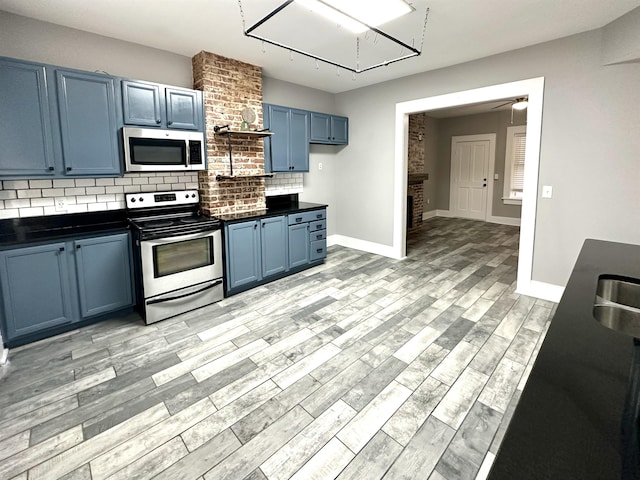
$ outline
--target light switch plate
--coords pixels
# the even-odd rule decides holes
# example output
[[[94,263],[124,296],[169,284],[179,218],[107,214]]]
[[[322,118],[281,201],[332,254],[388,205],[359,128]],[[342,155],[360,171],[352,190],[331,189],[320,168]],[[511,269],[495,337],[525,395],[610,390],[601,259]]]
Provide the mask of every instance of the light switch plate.
[[[494,180],[499,180],[499,175],[498,173],[494,173]]]
[[[553,187],[552,186],[548,186],[544,185],[542,189],[542,198],[552,198]]]

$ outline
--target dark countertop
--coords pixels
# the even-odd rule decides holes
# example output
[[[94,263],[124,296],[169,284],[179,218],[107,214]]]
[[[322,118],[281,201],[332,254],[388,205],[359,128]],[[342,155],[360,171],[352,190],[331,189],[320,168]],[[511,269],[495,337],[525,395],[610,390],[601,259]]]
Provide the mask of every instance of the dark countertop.
[[[75,236],[88,235],[120,230],[128,228],[126,210],[117,210],[72,214],[18,218],[0,220],[0,248],[6,248],[34,242],[49,241]]]
[[[255,210],[250,212],[246,212],[230,214],[222,214],[216,216],[226,223],[234,223],[247,220],[263,218],[289,214],[312,210],[327,208],[327,204],[318,204],[306,202],[292,202],[292,203],[269,206],[267,209],[261,210]]]
[[[634,338],[606,328],[596,321],[592,313],[598,279],[601,274],[612,274],[640,279],[640,246],[586,239],[513,416],[488,478],[492,480],[592,479],[597,480],[639,478],[636,467],[623,475],[623,461],[637,466],[638,450],[637,400],[633,409],[624,409],[627,395],[638,396],[638,352],[634,361]]]

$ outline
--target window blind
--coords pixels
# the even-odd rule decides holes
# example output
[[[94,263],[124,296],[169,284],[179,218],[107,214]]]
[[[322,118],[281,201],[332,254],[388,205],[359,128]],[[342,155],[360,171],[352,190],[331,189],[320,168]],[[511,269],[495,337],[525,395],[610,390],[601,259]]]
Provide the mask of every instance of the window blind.
[[[513,140],[513,154],[511,176],[511,188],[512,192],[523,192],[524,178],[525,150],[526,142],[526,133],[515,133]]]

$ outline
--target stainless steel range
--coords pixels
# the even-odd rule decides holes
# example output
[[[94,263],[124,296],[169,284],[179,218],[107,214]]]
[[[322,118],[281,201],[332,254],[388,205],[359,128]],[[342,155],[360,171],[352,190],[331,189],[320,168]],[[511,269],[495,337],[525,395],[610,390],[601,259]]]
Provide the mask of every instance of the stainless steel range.
[[[130,224],[134,233],[138,303],[146,323],[150,324],[218,301],[223,298],[223,265],[221,231],[221,224],[218,219],[202,215],[199,210],[199,196],[196,190],[126,194],[126,202]]]

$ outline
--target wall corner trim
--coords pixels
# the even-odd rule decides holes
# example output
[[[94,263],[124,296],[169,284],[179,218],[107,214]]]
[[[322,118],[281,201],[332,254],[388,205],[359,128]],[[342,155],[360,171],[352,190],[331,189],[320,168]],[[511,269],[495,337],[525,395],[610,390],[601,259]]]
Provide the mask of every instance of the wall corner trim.
[[[338,245],[387,257],[395,259],[400,259],[405,258],[397,256],[397,251],[394,247],[342,235],[335,234],[327,237],[327,246]]]
[[[543,282],[532,280],[525,282],[518,282],[516,290],[516,293],[541,299],[557,303],[559,302],[564,292],[565,287]]]

